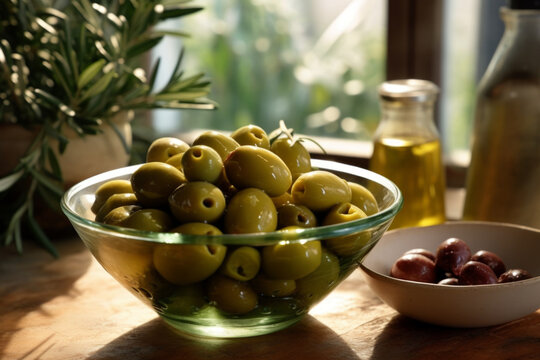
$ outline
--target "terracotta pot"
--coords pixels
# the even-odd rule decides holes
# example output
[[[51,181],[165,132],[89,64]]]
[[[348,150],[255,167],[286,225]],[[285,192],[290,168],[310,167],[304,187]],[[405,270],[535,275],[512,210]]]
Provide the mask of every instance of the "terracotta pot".
[[[128,165],[130,157],[118,135],[110,125],[105,123],[102,127],[102,133],[80,137],[70,129],[65,131],[64,135],[68,138],[69,142],[64,153],[60,155],[58,151],[58,145],[56,140],[50,140],[51,147],[56,154],[61,168],[66,189],[74,184],[99,173]],[[18,125],[6,124],[0,124],[0,176],[7,174],[15,168],[40,130],[31,131],[27,130]],[[63,235],[72,229],[67,219],[61,212],[52,210],[36,195],[34,202],[35,210],[35,217],[45,231],[51,235]],[[131,121],[133,117],[133,112],[119,114],[112,120],[126,141],[127,145],[131,148],[132,140]]]
[[[70,186],[93,175],[128,165],[130,156],[124,147],[120,139],[112,127],[105,123],[102,127],[102,133],[96,135],[78,136],[72,129],[66,129],[64,134],[69,140],[66,150],[61,156],[57,151],[58,145],[56,140],[50,140],[51,147],[55,152],[59,161],[66,187]],[[7,124],[0,124],[0,176],[7,174],[18,164],[19,160],[25,153],[39,130],[29,131],[17,125]],[[130,121],[133,117],[133,112],[119,114],[112,120],[126,141],[127,145],[131,148],[132,136]]]

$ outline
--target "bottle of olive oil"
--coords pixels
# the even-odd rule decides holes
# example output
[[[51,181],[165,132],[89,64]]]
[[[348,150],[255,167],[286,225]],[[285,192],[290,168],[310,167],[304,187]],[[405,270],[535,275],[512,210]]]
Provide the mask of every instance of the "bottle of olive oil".
[[[505,24],[505,32],[486,71],[478,87],[474,130],[471,145],[471,162],[468,170],[466,195],[462,219],[512,223],[540,228],[540,30],[540,0],[509,0],[508,6],[501,8],[500,15]]]
[[[393,221],[391,228],[395,228],[415,226],[427,226],[441,223],[446,220],[444,195],[445,189],[445,181],[440,140],[438,133],[433,121],[433,111],[438,89],[436,85],[428,81],[412,79],[385,82],[379,88],[379,92],[381,108],[381,121],[374,135],[374,146],[370,164],[371,170],[384,176],[393,181],[401,190],[403,197],[403,208]]]

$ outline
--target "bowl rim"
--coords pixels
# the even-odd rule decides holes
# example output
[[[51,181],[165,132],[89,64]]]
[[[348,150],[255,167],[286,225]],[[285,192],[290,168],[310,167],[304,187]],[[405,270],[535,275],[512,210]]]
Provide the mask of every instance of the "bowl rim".
[[[438,289],[445,289],[445,291],[462,291],[465,289],[478,291],[480,289],[486,289],[486,291],[490,291],[494,289],[508,288],[525,286],[531,283],[540,282],[540,275],[536,275],[529,279],[512,282],[491,284],[473,285],[449,285],[434,283],[428,283],[402,279],[396,278],[389,275],[377,271],[366,266],[363,260],[359,265],[360,269],[367,275],[379,281],[382,281],[395,286],[404,286],[407,288],[418,288],[427,290]],[[436,227],[459,226],[463,225],[470,226],[486,226],[512,228],[530,231],[540,234],[540,229],[530,227],[523,225],[509,223],[471,220],[462,220],[458,221],[451,221],[436,225],[433,225],[428,228]],[[384,236],[399,232],[410,231],[421,229],[421,227],[405,228],[395,229],[383,235]],[[364,260],[371,254],[367,254]]]
[[[62,211],[72,223],[107,234],[112,234],[131,239],[161,244],[199,244],[258,245],[270,245],[282,242],[293,243],[325,239],[330,232],[333,237],[346,235],[378,226],[394,218],[397,213],[401,210],[403,203],[402,193],[396,184],[382,175],[360,167],[336,162],[331,160],[311,159],[314,169],[319,169],[335,171],[361,177],[377,183],[390,191],[394,197],[393,201],[387,208],[365,218],[338,224],[320,226],[312,228],[299,229],[291,232],[276,231],[264,233],[208,235],[198,235],[175,233],[163,233],[144,231],[99,223],[79,215],[70,205],[71,200],[83,189],[88,187],[97,182],[128,175],[143,164],[138,164],[120,168],[101,173],[86,179],[70,187],[64,194],[60,203]]]

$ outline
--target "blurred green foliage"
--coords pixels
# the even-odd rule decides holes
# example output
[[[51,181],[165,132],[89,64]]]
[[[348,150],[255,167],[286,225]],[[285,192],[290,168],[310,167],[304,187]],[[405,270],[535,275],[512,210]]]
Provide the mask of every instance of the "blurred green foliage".
[[[373,10],[383,14],[384,10],[372,9],[381,6],[368,1],[341,1],[342,10],[324,23],[317,23],[325,9],[315,9],[315,3],[320,7],[332,7],[324,2],[250,1],[230,1],[208,0],[200,2],[206,11],[179,24],[187,33],[197,33],[196,38],[181,41],[187,52],[186,63],[205,72],[212,81],[210,97],[219,104],[219,109],[209,112],[183,112],[178,115],[177,131],[185,131],[194,128],[209,128],[221,130],[231,130],[250,123],[259,125],[268,131],[276,128],[280,119],[300,133],[316,136],[326,136],[368,139],[378,123],[379,110],[376,88],[384,79],[385,42],[384,21],[379,21],[378,27],[373,28]]]

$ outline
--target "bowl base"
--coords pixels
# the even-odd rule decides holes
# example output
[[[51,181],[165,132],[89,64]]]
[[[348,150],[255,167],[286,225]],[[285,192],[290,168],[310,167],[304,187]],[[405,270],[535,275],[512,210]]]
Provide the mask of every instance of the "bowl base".
[[[176,332],[202,337],[215,338],[238,338],[258,336],[272,333],[286,328],[298,322],[303,317],[300,316],[290,319],[274,323],[269,323],[255,324],[244,326],[243,324],[231,325],[226,323],[213,325],[206,325],[183,321],[168,317],[160,313],[160,317]]]

